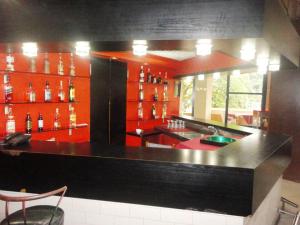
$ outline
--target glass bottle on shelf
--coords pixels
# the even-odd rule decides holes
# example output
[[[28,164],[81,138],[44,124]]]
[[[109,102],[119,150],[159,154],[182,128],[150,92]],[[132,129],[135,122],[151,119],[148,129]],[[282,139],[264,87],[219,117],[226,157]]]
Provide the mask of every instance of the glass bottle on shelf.
[[[50,102],[52,99],[52,93],[49,82],[47,81],[46,80],[46,84],[44,92],[44,101],[46,102]]]
[[[152,83],[155,84],[157,83],[157,79],[155,75],[156,74],[152,74]]]
[[[138,107],[138,118],[139,120],[143,120],[143,109],[142,104],[143,103],[139,102]]]
[[[9,74],[4,74],[4,93],[5,103],[9,103],[12,102],[13,98],[13,88],[10,82],[10,78]]]
[[[76,118],[77,120],[76,114],[74,110],[74,107],[70,107],[69,123],[70,128],[76,128]]]
[[[140,82],[139,87],[139,101],[143,101],[144,99],[144,95],[143,86]]]
[[[145,76],[143,67],[142,65],[140,70],[139,77],[139,81],[140,83],[144,83],[144,78]]]
[[[168,85],[168,79],[167,81],[168,77],[167,72],[165,72],[163,84],[166,85]]]
[[[166,85],[164,85],[163,96],[163,101],[168,101],[168,86]]]
[[[63,87],[63,82],[61,79],[58,93],[58,101],[60,102],[64,102],[65,100],[65,93]]]
[[[155,104],[152,105],[151,114],[153,119],[156,119],[157,117],[156,113],[156,109]]]
[[[70,78],[69,85],[69,102],[75,102],[75,88],[72,80]]]
[[[154,101],[158,101],[158,91],[156,87],[154,90],[154,94],[153,99]]]
[[[27,102],[35,102],[36,100],[36,94],[34,90],[33,89],[32,84],[30,81],[29,86],[26,94],[26,98]]]
[[[62,57],[62,53],[59,53],[59,57],[58,68],[58,74],[60,75],[64,75],[64,67]]]
[[[36,58],[35,57],[31,57],[30,60],[30,64],[29,71],[33,73],[37,72],[36,71]]]
[[[12,134],[16,132],[16,125],[14,117],[12,112],[12,108],[8,108],[8,112],[6,124],[6,134]]]
[[[41,113],[39,113],[38,120],[38,132],[42,132],[43,131],[44,123],[43,118]]]
[[[162,79],[161,72],[159,72],[157,80],[157,83],[160,84],[162,83]]]
[[[164,123],[164,119],[167,117],[167,106],[164,102],[162,110],[162,117]]]
[[[150,71],[150,68],[148,68],[147,77],[147,83],[152,83],[152,75]]]
[[[29,112],[28,114],[27,112],[26,116],[25,123],[26,130],[25,128],[25,133],[30,134],[32,131],[32,119]]]
[[[48,53],[45,53],[44,62],[44,72],[45,74],[49,74],[50,72],[50,65]]]
[[[54,130],[58,130],[61,126],[60,119],[59,109],[57,107],[56,109],[54,119]]]
[[[12,71],[16,70],[14,68],[14,58],[11,53],[11,49],[8,50],[8,55],[6,57],[6,71]]]
[[[70,53],[70,74],[69,72],[70,76],[75,76],[75,68],[74,61],[74,57],[73,53]]]

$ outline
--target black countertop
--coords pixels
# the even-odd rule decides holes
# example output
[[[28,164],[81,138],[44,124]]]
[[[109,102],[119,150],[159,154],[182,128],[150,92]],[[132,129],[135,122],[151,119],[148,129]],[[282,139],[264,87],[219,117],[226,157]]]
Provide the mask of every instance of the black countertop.
[[[291,138],[287,136],[253,129],[246,128],[236,132],[247,136],[216,151],[186,150],[115,146],[107,146],[96,143],[83,143],[79,144],[38,141],[33,141],[28,145],[9,149],[0,147],[0,189],[17,191],[24,187],[30,192],[43,192],[56,187],[66,185],[70,186],[66,196],[113,201],[176,208],[184,209],[205,210],[211,209],[233,215],[246,216],[255,212],[258,207],[288,165],[290,160]],[[195,120],[194,123],[203,123]]]

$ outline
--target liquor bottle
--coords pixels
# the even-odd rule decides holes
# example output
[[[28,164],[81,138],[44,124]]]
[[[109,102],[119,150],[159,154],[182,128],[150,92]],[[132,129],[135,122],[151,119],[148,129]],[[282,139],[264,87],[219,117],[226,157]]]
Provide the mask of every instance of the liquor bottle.
[[[50,88],[49,82],[47,81],[46,80],[46,84],[44,92],[44,101],[46,102],[50,102],[52,99],[52,92]]]
[[[13,65],[14,61],[14,58],[11,53],[11,52],[10,48],[8,51],[8,55],[6,57],[6,71],[12,71],[16,70],[14,68],[14,63]]]
[[[60,84],[58,94],[58,101],[60,102],[64,102],[65,100],[65,93],[63,89],[63,81],[60,81]]]
[[[29,113],[27,113],[25,121],[26,129],[25,128],[25,133],[30,134],[32,131],[32,119]]]
[[[56,130],[60,128],[61,126],[60,119],[59,110],[60,109],[56,108],[54,120],[54,130]]]
[[[5,103],[10,103],[13,99],[13,88],[11,84],[10,83],[10,78],[8,74],[4,74],[4,93]]]
[[[143,119],[143,109],[142,104],[143,103],[139,102],[138,107],[138,119],[141,120]]]
[[[69,121],[70,125],[69,123],[70,128],[76,128],[76,114],[74,110],[74,107],[70,107],[70,116]]]
[[[144,99],[144,95],[143,86],[140,82],[139,87],[139,101],[143,101]]]
[[[50,65],[48,53],[45,53],[44,64],[44,72],[45,74],[49,74],[50,72]]]
[[[157,79],[157,83],[160,84],[162,83],[162,78],[161,73],[160,71]]]
[[[156,87],[154,90],[154,94],[153,99],[154,101],[158,101],[158,91]]]
[[[147,77],[147,83],[152,83],[152,75],[150,71],[150,68],[148,68]]]
[[[29,71],[33,73],[36,72],[36,61],[35,57],[31,57],[30,60],[30,64]]]
[[[42,132],[44,127],[44,123],[43,118],[41,113],[39,113],[38,120],[38,132]]]
[[[140,70],[139,77],[139,82],[142,83],[144,82],[144,78],[145,76],[143,67],[142,65]]]
[[[6,124],[6,134],[12,134],[16,132],[16,128],[15,130],[16,125],[14,117],[12,112],[12,108],[9,108],[8,110],[8,114]]]
[[[74,102],[75,100],[75,88],[71,79],[69,82],[69,102]]]
[[[69,72],[70,76],[75,76],[75,71],[74,58],[73,53],[70,53],[70,74]]]
[[[32,87],[32,83],[30,81],[29,86],[29,87],[26,93],[26,98],[27,102],[35,102],[36,100],[36,94]]]
[[[163,96],[163,101],[168,101],[168,86],[166,85],[164,85]]]
[[[156,113],[156,109],[155,104],[152,105],[151,114],[153,119],[156,119],[157,118]]]
[[[157,83],[157,79],[155,75],[156,74],[152,74],[152,83],[155,84]]]
[[[167,106],[164,102],[162,110],[162,117],[164,123],[164,119],[167,117]]]
[[[58,68],[58,74],[60,75],[64,75],[64,67],[62,59],[62,53],[59,53],[59,57]]]
[[[167,78],[168,80],[167,72],[165,72],[163,84],[166,85],[168,85],[168,81]]]

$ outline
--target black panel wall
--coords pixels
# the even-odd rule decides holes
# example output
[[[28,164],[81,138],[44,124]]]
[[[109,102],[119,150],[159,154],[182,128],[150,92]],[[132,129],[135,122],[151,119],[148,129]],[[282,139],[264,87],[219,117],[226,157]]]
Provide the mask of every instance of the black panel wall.
[[[115,41],[139,39],[156,40],[174,40],[208,38],[228,38],[251,37],[261,37],[263,28],[264,0],[166,0],[71,0],[25,0],[2,0],[0,3],[0,19],[1,23],[0,36],[0,42],[29,41],[76,41],[80,40],[99,41]]]
[[[106,144],[112,144],[123,145],[125,144],[126,122],[126,90],[127,68],[127,64],[120,62],[106,59],[92,58],[91,85],[91,136],[91,141]]]

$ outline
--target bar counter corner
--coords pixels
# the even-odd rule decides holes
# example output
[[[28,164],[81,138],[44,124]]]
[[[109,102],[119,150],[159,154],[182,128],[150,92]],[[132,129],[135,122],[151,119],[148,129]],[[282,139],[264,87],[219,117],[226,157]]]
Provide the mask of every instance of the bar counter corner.
[[[23,188],[32,193],[39,193],[65,185],[69,187],[67,196],[72,197],[147,205],[183,209],[190,209],[200,211],[214,211],[226,214],[241,216],[247,216],[254,213],[274,185],[290,162],[291,138],[284,135],[258,131],[240,140],[228,145],[217,151],[182,150],[135,147],[107,146],[94,143],[83,143],[79,144],[37,141],[32,141],[29,145],[6,149],[0,146],[0,190],[17,191]]]

